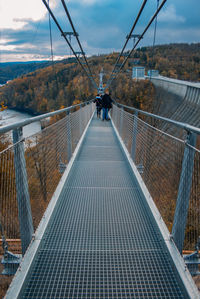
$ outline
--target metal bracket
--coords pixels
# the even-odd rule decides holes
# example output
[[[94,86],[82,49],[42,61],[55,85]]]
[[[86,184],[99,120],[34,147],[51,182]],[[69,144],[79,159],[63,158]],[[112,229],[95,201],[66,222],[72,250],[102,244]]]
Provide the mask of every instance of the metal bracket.
[[[1,264],[3,264],[4,268],[3,272],[2,270],[2,275],[9,275],[7,276],[13,275],[15,274],[22,259],[22,255],[18,254],[16,255],[8,251],[4,255],[4,256],[1,261]]]
[[[188,268],[192,276],[200,275],[199,267],[200,263],[200,256],[199,252],[200,248],[200,238],[199,236],[197,243],[195,247],[195,251],[192,253],[187,255],[183,255],[183,257]]]
[[[139,173],[142,174],[143,174],[144,170],[144,166],[141,164],[139,164],[136,166]]]
[[[194,252],[188,255],[183,255],[184,260],[192,276],[200,275],[199,267],[200,263],[200,261],[199,252],[197,251]]]
[[[64,173],[67,166],[67,165],[62,162],[61,157],[60,155],[60,159],[58,167],[59,165],[59,173],[63,174]]]
[[[4,255],[1,261],[1,263],[4,267],[4,270],[2,271],[2,275],[9,275],[7,276],[13,275],[15,274],[21,261],[22,257],[22,255],[18,254],[16,255],[8,251],[8,244],[5,238],[6,237],[2,235],[2,246],[4,251]]]

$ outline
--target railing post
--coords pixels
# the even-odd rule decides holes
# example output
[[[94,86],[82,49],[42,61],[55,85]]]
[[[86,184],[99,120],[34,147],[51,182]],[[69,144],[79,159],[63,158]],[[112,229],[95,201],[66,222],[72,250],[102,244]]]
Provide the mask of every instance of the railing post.
[[[80,138],[82,134],[82,113],[83,113],[82,109],[82,105],[81,104],[79,111],[79,126]]]
[[[86,124],[90,117],[90,110],[89,103],[87,103],[86,112],[86,116],[84,113],[84,117],[83,121],[84,125]]]
[[[118,130],[118,122],[119,108],[117,104],[115,107],[115,125]]]
[[[24,145],[22,141],[23,137],[22,128],[18,128],[13,131],[14,154],[15,175],[16,185],[17,198],[18,206],[18,215],[20,228],[20,232],[22,249],[22,254],[24,255],[31,241],[34,230],[33,229],[33,225],[31,209],[29,193],[28,186],[28,182],[26,168],[26,164],[24,152]]]
[[[194,160],[195,150],[187,145],[195,147],[196,143],[196,134],[188,131],[188,134],[184,152],[184,155],[182,165],[182,169],[180,178],[178,194],[177,198],[176,207],[173,226],[172,231],[172,235],[175,243],[180,253],[182,254],[184,243],[185,230],[186,226],[190,195],[192,184],[193,169],[194,165]]]
[[[138,111],[135,111],[134,115],[133,126],[133,133],[132,140],[131,155],[133,161],[135,162],[136,148],[137,133],[138,117]]]
[[[93,111],[92,107],[92,103],[88,104],[90,105],[90,118],[92,115],[92,111]]]
[[[123,123],[124,113],[124,109],[122,106],[120,109],[120,125],[119,132],[122,138],[123,128]]]
[[[67,120],[66,118],[67,122],[66,120],[67,132],[67,151],[68,161],[69,161],[72,155],[72,142],[71,127],[71,111],[67,111]]]
[[[113,105],[112,114],[112,118],[115,125],[116,126],[117,113],[117,109],[116,105]]]

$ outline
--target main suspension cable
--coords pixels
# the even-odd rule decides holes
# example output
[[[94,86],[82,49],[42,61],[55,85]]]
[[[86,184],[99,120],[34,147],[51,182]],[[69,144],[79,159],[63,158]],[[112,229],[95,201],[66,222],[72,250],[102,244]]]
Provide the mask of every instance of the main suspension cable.
[[[140,36],[138,40],[134,45],[132,49],[127,56],[118,70],[116,74],[115,72],[115,77],[116,79],[116,77],[120,72],[133,52],[141,40],[142,39],[149,28],[154,20],[157,16],[160,11],[166,2],[168,0],[163,0],[163,1],[151,19],[143,32]],[[108,88],[113,80],[114,78],[114,77],[111,77],[108,83],[107,82],[106,88]]]
[[[53,53],[53,47],[52,36],[52,32],[51,23],[50,12],[49,14],[49,27],[50,41],[51,54],[52,64],[53,67],[54,58]],[[48,1],[48,6],[49,4],[49,0]]]
[[[93,81],[96,86],[96,88],[98,88],[96,83],[94,79],[90,68],[84,52],[80,41],[78,37],[78,35],[75,29],[74,25],[72,21],[72,19],[68,10],[66,4],[64,0],[61,0],[62,3],[67,16],[73,30],[74,36],[75,36],[80,48],[86,64],[88,68],[88,70],[91,76],[92,81]]]
[[[52,17],[54,21],[61,33],[61,34],[65,40],[72,51],[77,60],[84,71],[96,89],[96,87],[91,77],[92,76],[90,76],[85,68],[77,55],[70,43],[62,29],[53,13],[50,8],[46,1],[47,0],[42,0],[42,1],[51,15],[51,17]]]
[[[130,40],[133,30],[134,30],[137,23],[147,2],[147,0],[144,0],[143,4],[142,5],[135,21],[131,29],[129,34],[128,35],[125,43],[122,49],[120,54],[119,55],[112,71],[110,77],[108,81],[109,81],[113,73],[114,73],[118,63],[127,45],[129,40]]]

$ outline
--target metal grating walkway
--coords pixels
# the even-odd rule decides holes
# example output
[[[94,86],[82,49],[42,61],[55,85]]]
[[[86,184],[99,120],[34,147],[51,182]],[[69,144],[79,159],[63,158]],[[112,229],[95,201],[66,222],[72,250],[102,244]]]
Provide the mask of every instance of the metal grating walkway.
[[[132,171],[116,137],[110,122],[103,122],[94,118],[90,125],[78,155],[73,165],[53,213],[21,291],[20,298],[148,298],[187,298],[187,293],[179,277],[156,223],[142,194]]]

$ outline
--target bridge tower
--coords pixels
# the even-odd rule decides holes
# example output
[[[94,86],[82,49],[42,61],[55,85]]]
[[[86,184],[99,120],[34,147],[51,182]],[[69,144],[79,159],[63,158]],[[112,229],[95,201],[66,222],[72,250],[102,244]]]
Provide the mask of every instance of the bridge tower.
[[[99,85],[98,92],[100,95],[104,94],[103,79],[104,72],[102,67],[101,73],[100,71],[99,78],[100,78],[99,81]]]

